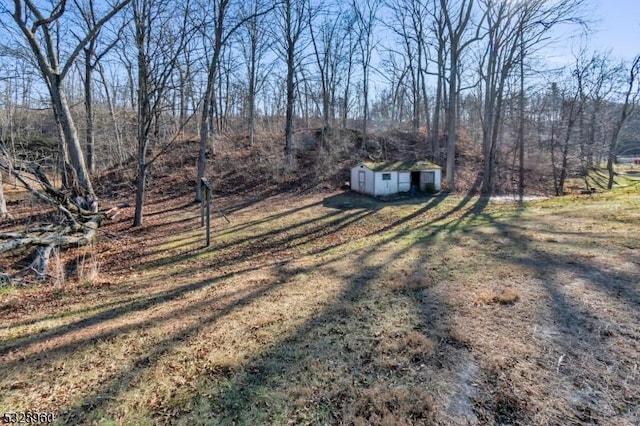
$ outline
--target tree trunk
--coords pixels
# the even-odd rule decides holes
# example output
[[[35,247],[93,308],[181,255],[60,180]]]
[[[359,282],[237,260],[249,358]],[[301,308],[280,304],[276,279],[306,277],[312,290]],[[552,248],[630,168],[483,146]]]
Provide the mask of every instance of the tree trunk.
[[[367,140],[368,124],[368,83],[369,85],[368,76],[368,67],[364,65],[363,70],[363,96],[364,100],[363,109],[363,122],[362,149],[366,149]]]
[[[85,96],[84,101],[86,118],[86,145],[87,167],[90,173],[95,173],[95,141],[93,129],[93,117],[92,78],[93,68],[91,62],[94,42],[92,42],[86,50],[85,48],[85,75],[84,88]]]
[[[614,126],[612,137],[609,146],[607,160],[608,180],[607,189],[612,190],[615,175],[613,167],[616,159],[618,139],[621,130],[628,118],[634,111],[638,100],[638,96],[640,89],[637,85],[636,79],[640,70],[640,56],[636,56],[630,68],[627,83],[627,88],[625,92],[625,99],[621,113],[621,115]]]
[[[425,135],[429,135],[430,131],[429,126],[429,118],[430,114],[429,113],[430,109],[429,100],[427,92],[425,73],[426,71],[421,70],[420,73],[421,85],[422,91],[422,95],[424,106],[424,111],[425,131]]]
[[[122,165],[126,158],[123,144],[121,131],[119,126],[114,103],[103,68],[99,62],[98,67],[99,73],[104,90],[106,101],[113,127],[116,147],[116,156],[118,160],[118,164]]]
[[[439,163],[440,157],[439,135],[440,129],[440,114],[442,106],[442,99],[443,83],[444,75],[440,74],[442,65],[440,63],[442,53],[438,52],[439,60],[438,66],[439,70],[437,79],[437,83],[435,103],[433,109],[433,114],[431,126],[431,144],[433,160]]]
[[[454,48],[451,49],[450,68],[449,100],[447,115],[448,119],[447,136],[446,174],[447,191],[451,192],[455,192],[455,162],[456,140],[456,129],[457,125],[456,121],[457,89],[457,59]]]
[[[79,186],[86,195],[95,196],[80,144],[76,128],[74,124],[70,110],[60,82],[56,81],[50,91],[56,118],[58,119],[64,137],[64,141],[71,165],[77,176]]]
[[[564,195],[564,188],[568,172],[567,168],[568,164],[569,144],[572,130],[574,126],[574,121],[572,120],[568,129],[567,128],[567,132],[562,150],[561,166],[557,190],[557,195]]]
[[[569,147],[577,119],[582,113],[583,106],[578,100],[580,94],[576,94],[570,102],[568,122],[561,153],[562,153],[561,162],[561,167],[556,190],[557,195],[564,195],[564,187],[568,172],[567,168],[568,164]],[[575,105],[577,101],[579,105]]]
[[[446,176],[447,190],[451,192],[455,192],[455,166],[456,138],[457,122],[459,121],[458,106],[459,101],[458,96],[458,82],[460,78],[458,66],[462,51],[475,39],[471,39],[464,42],[461,41],[464,33],[469,22],[474,5],[474,0],[464,1],[460,2],[457,6],[458,15],[454,20],[451,15],[451,11],[452,5],[445,0],[440,0],[440,4],[442,13],[442,17],[446,26],[450,50],[449,53],[450,60],[449,81],[449,93],[447,117],[447,145]]]
[[[522,203],[524,199],[525,182],[524,163],[525,159],[524,150],[525,120],[525,98],[524,75],[524,49],[522,28],[521,26],[520,41],[520,59],[519,63],[520,67],[520,87],[519,110],[518,146],[519,158],[519,169],[518,190],[519,202]]]
[[[134,219],[133,226],[141,226],[143,223],[143,210],[145,194],[146,182],[146,177],[147,167],[145,163],[144,156],[141,161],[139,158],[138,167],[138,175],[136,181],[136,195],[135,204]]]
[[[288,173],[293,167],[293,112],[295,100],[294,67],[294,58],[293,49],[290,49],[287,53],[287,68],[286,91],[287,101],[286,106],[285,129],[285,169]]]
[[[142,226],[143,222],[143,211],[145,195],[146,172],[147,168],[146,157],[149,139],[149,131],[152,124],[152,116],[150,106],[150,78],[148,65],[149,61],[146,52],[148,40],[149,23],[147,22],[149,11],[149,3],[142,3],[142,10],[138,10],[137,4],[134,7],[134,14],[136,35],[137,63],[138,78],[137,83],[137,151],[138,173],[136,181],[136,194],[133,227]]]
[[[343,98],[342,113],[342,128],[345,129],[347,128],[348,114],[349,107],[350,85],[351,81],[352,61],[351,57],[349,57],[348,62],[348,68],[347,72],[345,85]]]
[[[255,109],[256,87],[256,47],[252,40],[249,76],[248,101],[248,119],[249,141],[250,146],[254,146],[255,130]]]
[[[295,65],[295,55],[296,43],[300,34],[300,27],[295,25],[293,13],[292,0],[286,0],[284,3],[285,45],[286,64],[287,68],[286,83],[286,101],[285,124],[284,168],[287,174],[293,169],[293,118],[295,99],[295,74],[296,70]]]
[[[216,108],[215,95],[215,89],[216,79],[219,69],[220,56],[223,43],[223,25],[225,18],[227,3],[220,5],[217,16],[215,32],[215,38],[213,47],[214,51],[208,67],[207,81],[203,101],[200,129],[200,141],[197,164],[196,189],[196,201],[202,202],[202,193],[200,183],[204,175],[206,167],[206,152],[210,144],[209,140],[213,129],[213,113]],[[215,146],[211,142],[211,155],[215,154]]]
[[[616,124],[613,130],[613,133],[609,145],[607,155],[607,164],[606,166],[608,173],[607,189],[611,190],[615,181],[615,176],[614,165],[616,162],[616,157],[618,140],[620,131],[623,125],[626,120],[627,114],[627,104],[623,108],[622,118]]]
[[[210,111],[213,94],[213,87],[215,75],[215,68],[210,69],[203,101],[202,112],[200,127],[200,140],[197,163],[196,190],[196,202],[202,202],[202,192],[200,184],[201,179],[204,177],[206,165],[206,152],[209,145],[210,127],[209,125]]]
[[[10,216],[7,209],[6,202],[4,195],[4,194],[2,174],[0,171],[0,219],[4,219]]]

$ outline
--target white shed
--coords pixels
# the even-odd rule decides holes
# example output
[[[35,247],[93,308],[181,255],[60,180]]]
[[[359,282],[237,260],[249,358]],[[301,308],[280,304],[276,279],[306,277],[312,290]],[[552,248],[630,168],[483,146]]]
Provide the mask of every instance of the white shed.
[[[439,191],[441,187],[441,168],[435,164],[427,161],[417,161],[415,162],[382,162],[378,163],[368,162],[361,163],[351,169],[351,189],[358,192],[374,196],[387,196],[403,192],[409,192],[413,189],[424,192]]]

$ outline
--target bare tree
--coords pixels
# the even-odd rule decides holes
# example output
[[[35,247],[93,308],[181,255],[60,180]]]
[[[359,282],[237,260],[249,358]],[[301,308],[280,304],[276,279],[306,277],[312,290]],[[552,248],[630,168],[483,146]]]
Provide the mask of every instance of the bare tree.
[[[158,123],[163,110],[167,108],[169,103],[166,96],[170,88],[171,77],[177,68],[179,55],[187,43],[192,28],[188,25],[191,11],[189,1],[183,4],[182,15],[175,16],[178,4],[169,0],[132,0],[132,10],[136,51],[137,77],[137,161],[136,196],[133,226],[141,226],[143,222],[143,212],[148,168],[152,161],[147,158],[150,146],[159,142]]]
[[[200,127],[200,142],[197,167],[196,186],[196,201],[202,201],[202,194],[200,184],[200,180],[204,177],[206,164],[206,152],[209,147],[212,129],[211,120],[215,106],[215,86],[218,75],[223,46],[230,34],[225,32],[225,26],[227,23],[229,9],[232,3],[228,0],[219,0],[211,3],[213,17],[212,21],[213,25],[213,38],[210,40],[213,51],[207,67],[207,73],[206,86],[202,101],[202,109]],[[211,154],[215,153],[215,147],[212,143],[211,148]],[[205,41],[209,37],[205,37]],[[208,27],[203,26],[203,29]]]
[[[355,25],[357,29],[357,34],[358,52],[360,56],[360,64],[362,68],[362,90],[363,104],[362,147],[365,148],[367,142],[369,105],[369,84],[372,58],[374,50],[378,41],[374,33],[377,18],[377,14],[381,4],[381,0],[366,0],[361,2],[353,0],[353,8],[356,18]]]
[[[240,48],[243,53],[247,70],[247,125],[249,133],[249,145],[253,145],[255,137],[256,117],[256,104],[257,94],[264,84],[266,70],[263,70],[263,62],[269,48],[268,41],[267,20],[263,19],[266,15],[262,12],[266,7],[266,0],[253,0],[248,7],[250,11],[244,11],[242,15],[249,16],[242,27],[245,34],[246,39],[240,41]]]
[[[284,148],[285,158],[285,170],[290,171],[293,167],[293,157],[294,153],[293,140],[294,124],[293,126],[294,111],[294,107],[296,99],[296,77],[299,67],[298,55],[302,51],[303,35],[308,23],[307,15],[309,12],[309,4],[308,0],[283,0],[279,7],[279,11],[281,20],[284,38],[281,48],[281,53],[284,57],[286,66],[286,101],[285,124],[285,144]]]
[[[11,120],[9,116],[7,121],[4,115],[0,117],[0,144],[4,145],[5,141],[11,138],[10,131],[7,131]],[[0,172],[0,219],[4,219],[10,216],[8,211],[4,194],[4,189],[2,172]],[[0,102],[0,106],[2,106],[4,110],[9,110],[10,106],[8,100],[9,96],[4,96],[3,102]],[[5,79],[0,76],[0,83],[2,83]],[[3,151],[7,152],[6,151],[3,147]]]
[[[491,0],[483,0],[488,23],[487,40],[487,46],[480,64],[480,75],[484,89],[484,96],[482,120],[482,133],[484,157],[484,167],[482,193],[489,193],[493,191],[493,177],[496,158],[499,127],[502,114],[503,96],[507,80],[511,75],[512,68],[516,65],[517,55],[522,50],[518,49],[522,31],[518,31],[521,25],[518,21],[518,10],[514,10],[521,5],[506,0],[495,2]]]
[[[605,120],[603,113],[607,102],[615,89],[616,83],[616,76],[622,74],[623,68],[623,64],[614,64],[607,54],[594,54],[591,60],[592,72],[587,76],[588,80],[586,94],[588,101],[587,108],[588,118],[588,122],[584,124],[584,141],[581,137],[582,147],[582,151],[581,155],[584,166],[584,174],[586,179],[588,170],[594,167],[596,163],[595,159],[598,148],[603,146],[603,133],[602,125]]]
[[[404,49],[404,54],[407,64],[407,71],[410,77],[411,83],[412,109],[412,123],[415,131],[421,126],[422,115],[427,117],[425,121],[428,127],[429,110],[425,75],[427,71],[428,58],[427,39],[428,18],[434,14],[429,8],[428,2],[421,0],[395,0],[390,6],[395,18],[391,28],[400,38]]]
[[[317,30],[313,22],[317,18],[317,14],[313,13],[309,13],[307,17],[314,54],[319,74],[321,93],[323,130],[322,131],[324,144],[324,135],[326,130],[330,125],[330,112],[332,101],[330,88],[336,77],[335,72],[335,62],[339,59],[334,56],[339,51],[335,47],[340,44],[339,36],[340,37],[339,29],[342,22],[340,12],[336,14],[331,12],[322,11],[323,15]]]
[[[86,130],[85,131],[85,147],[87,167],[91,173],[94,173],[96,168],[95,149],[95,144],[93,94],[94,90],[93,85],[94,75],[94,71],[99,65],[101,59],[109,53],[115,46],[118,42],[118,34],[116,34],[99,50],[99,41],[102,27],[96,32],[96,36],[89,41],[83,49],[84,63],[84,95],[85,117]],[[96,26],[97,22],[96,10],[94,0],[89,0],[86,5],[80,4],[78,0],[73,0],[75,7],[80,11],[82,24],[87,32]],[[80,43],[82,37],[75,35]]]
[[[431,143],[432,157],[435,161],[440,159],[440,145],[439,147],[440,132],[441,112],[443,103],[446,103],[445,86],[446,64],[446,60],[448,52],[448,42],[447,29],[444,17],[443,11],[437,3],[440,0],[433,0],[433,11],[432,31],[436,40],[436,64],[437,68],[436,79],[436,90],[431,123]]]
[[[525,183],[525,95],[525,68],[524,59],[525,55],[524,36],[524,30],[522,20],[519,29],[519,49],[520,53],[519,70],[519,95],[518,110],[519,114],[518,137],[518,160],[519,164],[518,183],[518,191],[519,201],[522,205],[524,201]]]
[[[115,149],[114,162],[121,165],[126,160],[127,156],[124,145],[124,140],[122,126],[116,109],[117,85],[117,80],[110,83],[107,77],[105,68],[102,62],[97,62],[98,73],[103,90],[112,127],[113,127],[113,134]]]
[[[585,98],[582,96],[585,76],[589,71],[589,65],[581,62],[582,58],[578,57],[571,73],[575,86],[565,89],[562,95],[562,104],[561,108],[562,114],[562,118],[565,124],[564,135],[560,147],[560,167],[559,174],[554,173],[557,178],[555,185],[556,195],[562,195],[564,192],[564,188],[568,172],[568,163],[571,144],[574,135],[577,122],[582,115],[584,108]]]
[[[480,38],[479,33],[482,25],[478,24],[475,36],[464,38],[471,21],[472,12],[474,8],[474,0],[439,0],[446,31],[446,38],[450,46],[448,75],[449,83],[449,93],[447,113],[447,133],[446,178],[447,190],[455,193],[455,164],[458,98],[459,91],[458,82],[460,69],[459,68],[461,57],[465,49]]]
[[[14,0],[13,18],[34,57],[39,71],[47,86],[56,120],[59,126],[65,152],[68,156],[75,175],[71,178],[83,191],[92,196],[94,192],[86,165],[75,125],[64,90],[63,81],[73,66],[75,61],[84,48],[94,39],[104,24],[124,8],[131,0],[122,0],[115,4],[106,14],[96,21],[92,28],[84,34],[64,60],[60,57],[59,40],[61,34],[57,34],[58,24],[67,10],[67,0],[61,0],[55,3],[50,11],[46,11],[30,0]]]
[[[372,109],[383,118],[392,120],[393,122],[400,123],[404,122],[406,112],[410,110],[414,113],[413,103],[414,99],[407,95],[408,90],[413,95],[413,91],[409,90],[408,77],[413,68],[407,65],[405,56],[393,51],[389,53],[388,58],[382,61],[383,73],[390,86],[388,89],[383,90],[379,97],[378,104],[373,106]]]
[[[215,147],[210,141],[212,137],[212,119],[216,107],[215,103],[216,95],[216,83],[220,73],[220,68],[223,51],[231,38],[242,26],[253,18],[268,13],[272,8],[266,7],[258,12],[245,16],[231,15],[237,5],[230,0],[217,0],[210,3],[213,27],[211,31],[213,38],[208,37],[209,30],[207,26],[203,24],[200,30],[205,32],[205,40],[211,43],[212,52],[207,67],[206,87],[203,95],[200,128],[200,143],[198,157],[196,183],[196,200],[201,201],[202,194],[199,182],[204,176],[206,164],[206,154],[207,148],[211,147],[211,153],[215,155]]]
[[[563,23],[579,22],[578,13],[583,0],[564,0],[552,3],[542,0],[531,0],[524,2],[515,2],[508,0],[481,0],[480,4],[485,12],[487,27],[487,41],[480,65],[480,74],[484,89],[484,97],[482,119],[484,167],[482,191],[487,194],[493,191],[494,170],[498,148],[498,132],[503,114],[503,99],[507,80],[515,75],[516,70],[520,69],[522,103],[524,100],[524,59],[541,46],[548,43],[550,31],[556,26]],[[523,174],[520,178],[525,179]]]
[[[627,77],[624,83],[626,86],[623,93],[624,99],[618,119],[614,123],[608,151],[607,162],[608,179],[607,188],[612,189],[615,175],[613,166],[616,160],[618,141],[621,130],[636,107],[640,96],[640,83],[639,79],[640,67],[640,56],[637,56],[631,63],[627,71]]]
[[[343,130],[347,128],[347,122],[350,110],[351,94],[351,86],[354,63],[354,58],[357,47],[358,39],[353,30],[356,22],[357,21],[355,13],[346,12],[344,19],[344,31],[346,34],[343,54],[344,64],[339,66],[340,71],[345,77],[341,107],[342,112],[341,116],[342,126]]]

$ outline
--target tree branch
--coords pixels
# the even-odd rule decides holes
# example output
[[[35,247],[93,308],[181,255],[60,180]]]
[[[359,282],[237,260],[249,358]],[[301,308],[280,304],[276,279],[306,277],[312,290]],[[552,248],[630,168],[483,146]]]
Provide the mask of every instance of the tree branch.
[[[63,79],[72,67],[75,60],[89,42],[97,36],[102,26],[125,7],[129,4],[131,0],[123,0],[123,1],[114,6],[111,11],[97,22],[94,27],[78,44],[67,60],[60,74],[60,79]]]

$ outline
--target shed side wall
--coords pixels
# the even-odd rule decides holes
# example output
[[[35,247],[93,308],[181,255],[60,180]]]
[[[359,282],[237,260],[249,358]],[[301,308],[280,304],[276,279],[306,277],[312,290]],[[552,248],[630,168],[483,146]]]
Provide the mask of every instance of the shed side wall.
[[[398,171],[381,171],[379,172],[375,172],[375,196],[384,196],[394,194],[398,192]],[[390,180],[383,180],[383,174],[390,174]]]
[[[374,195],[374,172],[366,167],[361,166],[357,166],[351,169],[351,189],[354,191],[364,193],[370,195]],[[359,187],[359,172],[362,171],[365,173],[365,188],[361,191]]]

